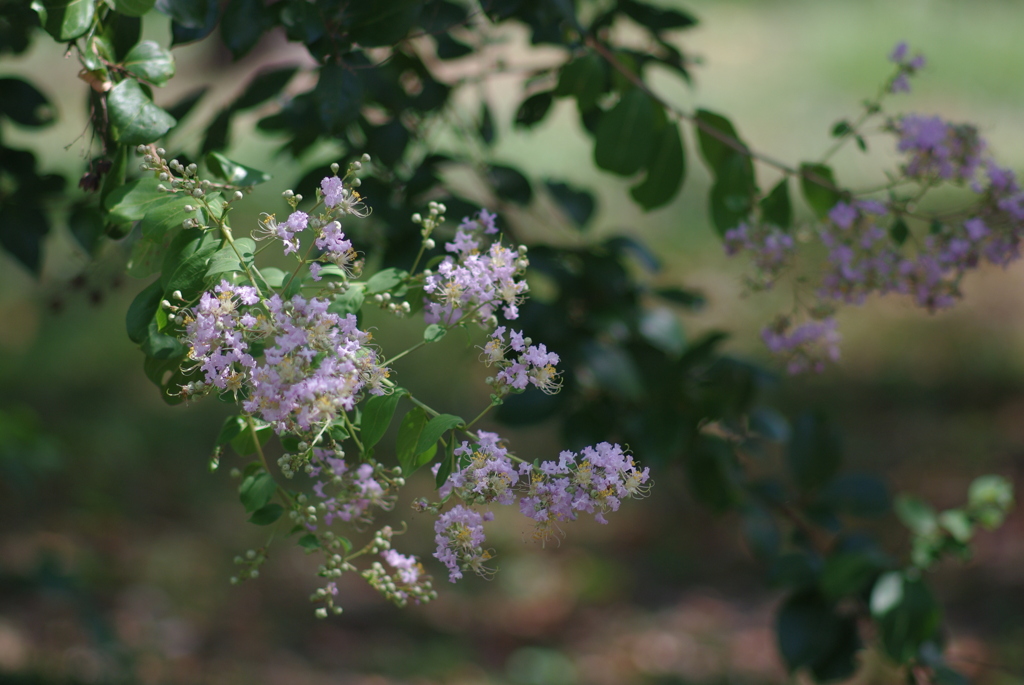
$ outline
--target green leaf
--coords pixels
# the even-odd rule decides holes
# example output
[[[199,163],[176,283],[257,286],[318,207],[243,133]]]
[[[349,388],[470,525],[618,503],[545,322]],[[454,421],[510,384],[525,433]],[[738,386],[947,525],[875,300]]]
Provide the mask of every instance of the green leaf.
[[[91,255],[98,244],[104,230],[104,216],[97,208],[89,206],[77,206],[68,217],[68,229],[82,248]]]
[[[806,491],[814,489],[831,479],[839,469],[842,459],[842,448],[838,431],[824,415],[819,413],[805,413],[795,420],[787,456],[789,468],[794,481],[801,490]]]
[[[697,19],[692,15],[684,11],[658,7],[635,0],[618,0],[618,9],[636,22],[656,33],[671,29],[685,29],[697,24]]]
[[[596,202],[593,194],[588,191],[574,188],[565,183],[548,180],[544,182],[548,190],[559,206],[578,227],[583,229],[592,217],[596,207]]]
[[[163,298],[163,289],[158,279],[141,291],[134,299],[128,309],[126,317],[126,325],[129,339],[136,344],[141,344],[148,336],[150,326]]]
[[[764,507],[756,506],[747,506],[742,513],[742,528],[743,534],[751,550],[757,556],[763,559],[770,559],[777,554],[781,543],[781,535],[777,524],[772,516]]]
[[[312,533],[308,533],[297,539],[297,544],[307,550],[316,550],[321,548],[321,545],[317,536]]]
[[[407,478],[420,468],[431,460],[436,452],[436,444],[432,448],[422,452],[416,452],[422,432],[428,421],[428,417],[424,409],[417,406],[408,412],[400,424],[396,444],[396,449],[398,461],[403,471],[403,476]]]
[[[674,198],[681,188],[685,175],[685,151],[677,124],[671,123],[663,127],[655,142],[652,155],[646,166],[647,174],[642,182],[631,189],[631,194],[635,201],[647,211],[665,205]]]
[[[763,199],[759,203],[762,218],[765,223],[784,229],[790,228],[792,224],[792,211],[788,187],[788,177],[784,176]]]
[[[175,74],[175,63],[172,54],[153,41],[143,41],[132,48],[126,56],[122,64],[124,68],[144,81],[151,83],[157,86],[164,86]]]
[[[446,328],[437,324],[430,324],[425,328],[423,338],[425,342],[430,343],[437,342],[445,336],[447,332]]]
[[[454,467],[454,446],[455,442],[453,434],[447,444],[445,457],[441,460],[438,471],[435,477],[435,486],[439,489],[444,485],[451,473]],[[431,449],[436,450],[436,441]]]
[[[902,495],[897,497],[893,507],[898,517],[907,528],[917,535],[922,536],[931,536],[938,530],[938,521],[935,511],[921,499],[910,496]]]
[[[169,233],[175,229],[181,228],[185,219],[193,217],[196,213],[186,211],[185,207],[189,205],[190,197],[183,193],[162,193],[162,200],[152,204],[141,220],[139,226],[144,238],[153,241],[160,241]]]
[[[231,52],[235,60],[246,54],[257,44],[263,33],[273,25],[273,19],[263,0],[229,0],[225,8],[221,23],[221,36],[224,44]]]
[[[321,124],[327,133],[340,134],[351,123],[358,119],[363,99],[362,84],[357,74],[349,67],[336,64],[328,64],[321,68],[318,84],[313,92]]]
[[[141,17],[154,8],[156,0],[114,0],[114,9],[121,14],[130,17]]]
[[[244,506],[247,513],[257,511],[268,504],[276,491],[277,486],[273,478],[264,470],[244,478],[239,491],[240,501]]]
[[[208,245],[196,251],[179,264],[168,280],[165,286],[165,293],[169,294],[180,290],[185,300],[190,300],[204,289],[208,267],[211,258],[218,250],[217,245]]]
[[[56,119],[54,111],[48,99],[30,83],[18,78],[0,78],[0,116],[6,116],[16,123],[30,127],[40,127],[52,124]]]
[[[368,451],[384,436],[391,422],[398,403],[405,391],[400,388],[395,388],[390,394],[370,397],[363,408],[360,429],[360,436],[363,452]]]
[[[408,272],[404,270],[396,268],[388,268],[380,271],[368,280],[365,287],[366,294],[373,294],[382,293],[389,290],[402,283],[408,276]]]
[[[829,212],[842,198],[841,194],[837,191],[833,172],[830,167],[822,164],[803,163],[800,167],[800,176],[801,187],[804,197],[818,218],[823,220]]]
[[[966,512],[959,509],[951,509],[941,513],[938,518],[939,524],[957,541],[963,543],[969,542],[973,536],[974,528],[972,523]]]
[[[907,223],[901,218],[897,218],[894,222],[889,231],[891,238],[896,245],[902,246],[910,235]]]
[[[253,512],[248,521],[256,525],[264,526],[272,524],[278,520],[282,515],[284,511],[283,507],[276,503],[270,503]]]
[[[239,186],[253,186],[270,180],[271,176],[264,172],[231,160],[217,152],[211,151],[206,155],[205,162],[213,175],[224,180],[230,185]]]
[[[554,91],[556,96],[575,96],[580,111],[584,112],[593,108],[602,94],[608,89],[609,83],[607,67],[603,59],[595,53],[589,53],[565,64],[560,71],[558,84]]]
[[[678,319],[671,309],[663,306],[644,307],[640,314],[638,329],[641,336],[649,343],[672,357],[678,357],[686,346],[686,342],[682,327]]]
[[[31,6],[38,14],[43,28],[58,42],[67,42],[75,39],[85,34],[92,24],[95,12],[95,0],[33,0]]]
[[[832,554],[826,561],[820,580],[821,590],[825,597],[834,602],[846,597],[860,595],[887,565],[887,560],[874,550],[851,552],[840,552]]]
[[[872,593],[871,608],[884,652],[897,663],[907,663],[916,658],[922,645],[927,642],[937,640],[941,619],[941,610],[930,591],[921,579],[912,579],[899,572],[882,575]]]
[[[328,308],[329,312],[344,316],[348,314],[358,314],[364,302],[364,294],[362,289],[357,287],[350,287],[346,292],[336,297]]]
[[[869,604],[872,615],[876,618],[880,618],[898,606],[903,596],[903,575],[901,571],[890,571],[880,576],[874,584]]]
[[[700,150],[709,168],[716,177],[720,179],[724,176],[740,176],[749,186],[753,187],[755,175],[749,149],[742,141],[733,125],[727,118],[707,110],[699,109],[696,113],[696,126]]]
[[[228,272],[238,272],[243,271],[243,263],[239,261],[236,250],[241,254],[245,266],[252,265],[256,248],[255,242],[249,238],[235,239],[235,249],[228,245],[214,253],[210,260],[204,277],[208,278],[217,274]]]
[[[856,652],[861,648],[855,617],[841,617],[836,615],[834,608],[815,592],[805,591],[790,596],[780,609],[776,620],[779,648],[788,668],[792,671],[808,666],[817,681],[847,678],[856,671]]]
[[[415,454],[420,454],[435,446],[437,442],[446,431],[451,430],[466,423],[461,417],[448,414],[441,414],[429,420],[423,428],[415,449]]]
[[[245,456],[256,453],[257,450],[256,443],[253,437],[253,431],[248,427],[248,421],[246,426],[238,435],[231,439],[230,443],[234,451],[241,456]],[[271,425],[256,425],[256,437],[258,438],[260,446],[264,445],[270,438],[273,433]]]
[[[842,474],[824,486],[820,494],[821,499],[837,511],[859,517],[872,517],[884,515],[890,509],[890,498],[885,484],[878,478],[865,474]]]
[[[131,222],[140,220],[155,207],[167,202],[169,197],[169,193],[156,189],[160,182],[154,177],[145,177],[130,182],[113,191],[108,197],[105,204],[106,209],[110,212],[112,219],[119,222]]]
[[[514,167],[504,165],[492,164],[487,170],[487,177],[495,192],[500,198],[514,202],[521,205],[527,205],[531,201],[533,192],[531,184],[524,174]]]
[[[739,501],[738,481],[739,475],[738,467],[731,447],[724,441],[717,438],[701,437],[686,457],[685,464],[689,487],[695,498],[716,513],[721,513],[736,505]]]
[[[177,123],[166,111],[156,106],[135,80],[126,78],[107,93],[107,107],[115,138],[123,145],[147,144],[155,141],[164,135]]]
[[[550,110],[553,100],[552,91],[545,91],[531,96],[522,102],[519,107],[514,120],[517,127],[527,128],[531,128],[541,121],[547,114]]]
[[[247,423],[243,417],[239,416],[228,416],[225,420],[215,441],[215,446],[221,446],[227,444],[233,440],[244,431],[249,429]]]
[[[618,103],[609,111],[603,114],[597,127],[594,159],[598,167],[623,176],[629,176],[640,170],[650,157],[655,143],[656,130],[664,115],[659,106],[644,92],[636,87],[624,92]]]

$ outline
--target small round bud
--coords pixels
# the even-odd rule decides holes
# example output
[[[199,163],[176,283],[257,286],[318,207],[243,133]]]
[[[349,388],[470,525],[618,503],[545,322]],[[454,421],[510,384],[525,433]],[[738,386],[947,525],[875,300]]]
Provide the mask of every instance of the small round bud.
[[[183,209],[187,212],[191,212],[195,211],[195,207],[191,205],[185,205]]]
[[[291,189],[283,191],[282,196],[283,198],[288,199],[294,197],[294,193]]]
[[[434,240],[432,239],[427,239],[424,243],[424,247],[427,249],[432,249],[434,248],[436,244]]]
[[[330,165],[330,169],[332,173],[336,174],[338,173],[340,169],[340,165],[336,162]]]
[[[316,609],[315,613],[316,617],[322,619],[326,619],[328,615],[327,609],[323,607],[319,607],[321,608]]]
[[[241,200],[243,197],[243,193],[240,191],[235,191],[233,197],[235,201]]]
[[[412,222],[416,224],[420,224],[423,220],[421,214],[417,213],[414,213],[411,218]]]
[[[144,145],[141,144],[137,146],[136,150],[137,154],[144,154],[148,148]]]
[[[176,290],[172,292],[172,297],[176,299],[184,301],[183,295],[182,294],[180,290]]]
[[[365,153],[361,156],[360,160],[365,163],[370,161],[371,160],[371,156],[369,154]]]
[[[446,206],[442,203],[438,203],[437,207],[440,214],[442,214],[446,213]]]
[[[361,185],[361,179],[357,178],[354,178],[349,184],[353,187],[360,187]]]
[[[157,148],[157,154],[162,157],[166,155],[166,150],[163,148]]]
[[[294,197],[296,201],[297,202],[301,202],[303,198],[304,197],[300,194],[295,194]]]
[[[198,188],[195,188],[191,193],[193,197],[199,198],[203,197],[204,193],[202,189]]]

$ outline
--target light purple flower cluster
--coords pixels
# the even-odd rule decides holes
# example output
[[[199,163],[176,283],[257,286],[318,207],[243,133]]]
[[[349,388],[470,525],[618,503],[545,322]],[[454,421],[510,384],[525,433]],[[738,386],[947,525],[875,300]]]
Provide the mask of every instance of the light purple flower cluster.
[[[347,239],[341,228],[341,224],[337,221],[331,221],[321,228],[315,242],[316,247],[324,252],[319,258],[336,265],[349,275],[354,275],[354,268],[359,255],[354,249],[351,241]],[[316,282],[322,279],[319,275],[323,265],[314,261],[310,266],[311,275]]]
[[[335,176],[322,178],[320,189],[326,208],[333,209],[344,214],[350,214],[360,217],[368,216],[369,211],[362,201],[359,193],[352,188],[345,186],[342,180]]]
[[[890,83],[888,89],[890,93],[910,92],[909,77],[925,66],[925,58],[919,54],[908,60],[909,48],[905,42],[901,42],[894,47],[889,57],[891,61],[899,66],[899,70]]]
[[[445,244],[445,248],[450,254],[437,266],[437,271],[426,276],[424,290],[426,294],[424,314],[428,323],[454,324],[465,317],[486,324],[500,306],[506,319],[518,318],[518,307],[528,288],[522,277],[528,262],[525,256],[525,248],[515,251],[508,249],[499,242],[494,242],[483,252],[484,236],[497,233],[493,215],[483,210],[473,219],[465,218],[458,228],[454,241]]]
[[[296,234],[305,230],[309,223],[309,217],[304,211],[293,211],[285,222],[281,223],[277,222],[275,215],[263,213],[259,222],[260,230],[255,237],[260,240],[275,237],[281,240],[284,246],[284,254],[287,255],[298,251],[301,246]]]
[[[204,292],[195,308],[184,316],[185,340],[189,347],[189,358],[200,363],[199,368],[203,371],[205,381],[221,390],[237,393],[241,390],[246,379],[257,364],[249,352],[249,346],[245,338],[245,332],[257,326],[257,319],[247,309],[259,302],[257,289],[249,286],[235,286],[223,280],[213,291]]]
[[[499,445],[500,438],[496,433],[477,431],[478,441],[474,445],[465,440],[454,452],[457,464],[469,459],[466,467],[454,469],[445,483],[439,490],[439,494],[443,499],[449,497],[453,492],[467,504],[485,504],[496,503],[504,505],[512,505],[515,499],[513,490],[519,481],[519,475],[506,449]]]
[[[820,228],[819,237],[828,250],[828,268],[823,276],[819,296],[824,299],[860,305],[871,292],[906,291],[899,283],[899,266],[903,260],[899,252],[889,239],[888,232],[878,224],[888,216],[888,209],[878,201],[864,200],[850,203],[839,201],[829,213],[829,221]]]
[[[788,317],[780,317],[774,324],[762,330],[762,339],[770,351],[788,358],[787,371],[792,374],[798,374],[810,370],[820,372],[824,370],[825,360],[838,361],[840,336],[836,328],[836,321],[832,318],[809,321],[794,327]]]
[[[768,225],[752,225],[743,223],[725,233],[724,240],[726,252],[730,257],[742,251],[752,252],[752,258],[760,274],[763,287],[770,288],[774,281],[789,262],[795,251],[795,244],[793,238],[779,227]]]
[[[506,326],[499,326],[491,335],[490,340],[486,343],[482,357],[487,366],[495,365],[500,369],[494,377],[494,385],[501,395],[507,394],[509,388],[522,392],[530,383],[547,394],[555,394],[561,389],[559,373],[555,368],[559,361],[557,353],[549,352],[544,344],[535,345],[519,331],[511,330],[508,343],[505,338]],[[519,353],[515,359],[507,356],[510,350]]]
[[[368,346],[369,335],[356,327],[356,317],[350,314],[344,317],[328,312],[329,301],[316,298],[307,300],[297,294],[285,302],[277,293],[263,302],[263,308],[255,307],[260,301],[255,288],[222,282],[214,290],[203,294],[197,307],[186,316],[184,340],[189,347],[190,358],[198,362],[207,382],[220,389],[235,392],[246,391],[245,410],[272,424],[277,433],[310,431],[337,418],[339,413],[353,408],[360,393],[384,394],[383,382],[389,370],[379,365],[376,351]],[[261,364],[248,353],[251,340],[268,339]]]
[[[909,154],[909,160],[902,168],[907,177],[920,180],[972,180],[979,168],[985,146],[975,127],[965,124],[952,124],[940,118],[908,114],[890,122],[890,127],[899,136],[898,151]]]
[[[431,600],[436,597],[430,577],[426,573],[422,565],[416,557],[403,555],[392,549],[386,549],[379,554],[394,571],[390,576],[378,561],[362,574],[376,590],[402,608],[412,601],[417,604]]]
[[[438,547],[433,556],[443,563],[449,570],[449,581],[454,582],[463,577],[462,570],[471,570],[480,575],[492,575],[492,571],[483,564],[494,556],[483,548],[485,537],[482,523],[493,519],[493,514],[489,512],[479,513],[462,505],[457,505],[441,515],[435,523],[435,541]]]
[[[604,514],[610,511],[617,511],[623,499],[647,494],[650,469],[638,470],[634,461],[619,445],[604,442],[592,447],[585,447],[579,455],[570,451],[562,451],[558,461],[543,461],[537,471],[529,464],[520,464],[520,472],[530,480],[525,496],[520,499],[520,511],[538,524],[535,537],[544,538],[553,535],[558,522],[575,520],[580,512],[592,514],[598,523],[607,523]]]
[[[383,467],[375,462],[364,462],[353,468],[349,467],[342,456],[330,450],[314,449],[309,472],[316,481],[312,490],[324,505],[323,523],[329,526],[335,519],[360,525],[371,523],[373,517],[372,507],[388,511],[393,507],[396,498]],[[313,529],[312,524],[306,524]]]

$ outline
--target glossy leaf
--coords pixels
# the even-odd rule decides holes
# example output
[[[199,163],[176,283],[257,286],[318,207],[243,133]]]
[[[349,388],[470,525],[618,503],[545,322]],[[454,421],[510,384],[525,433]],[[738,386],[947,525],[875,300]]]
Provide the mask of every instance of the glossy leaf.
[[[598,167],[617,174],[627,176],[638,172],[650,157],[656,140],[655,132],[658,122],[658,105],[645,93],[636,87],[622,94],[620,101],[609,111],[603,114],[597,128],[594,159]]]
[[[33,0],[31,6],[38,14],[43,28],[58,42],[66,42],[84,35],[89,29],[92,24],[95,13],[96,0]]]
[[[392,420],[399,401],[405,392],[397,388],[387,395],[373,396],[368,399],[363,409],[360,427],[360,439],[364,452],[369,450],[378,443],[385,434]]]
[[[684,180],[686,168],[683,142],[677,124],[671,123],[662,128],[654,144],[652,155],[646,165],[647,175],[641,183],[631,188],[631,194],[634,200],[646,210],[658,208],[670,202],[678,193]]]
[[[515,126],[523,128],[531,128],[541,121],[547,114],[550,110],[553,103],[553,95],[551,91],[540,92],[529,97],[521,103],[516,113],[515,120]]]
[[[229,416],[224,421],[215,442],[215,446],[221,446],[227,444],[237,437],[241,432],[248,429],[247,421],[241,416]]]
[[[126,326],[129,339],[136,344],[141,344],[148,335],[149,327],[163,299],[163,289],[158,279],[141,291],[134,299],[128,309],[126,317]]]
[[[272,176],[262,171],[233,161],[216,151],[212,151],[207,154],[205,159],[207,166],[215,177],[222,179],[231,186],[253,186],[270,180]]]
[[[425,328],[423,336],[424,342],[431,343],[437,342],[443,338],[447,333],[447,329],[437,324],[430,324]]]
[[[246,456],[257,452],[256,443],[257,438],[260,446],[264,445],[270,438],[274,434],[271,425],[256,425],[256,438],[254,439],[252,430],[247,424],[240,433],[230,440],[231,447],[235,452],[241,456]],[[258,508],[267,502],[264,502],[253,508]]]
[[[731,122],[721,115],[702,109],[696,112],[696,128],[699,146],[703,157],[714,175],[720,179],[724,177],[737,177],[748,182],[752,187],[754,178],[753,166],[748,147],[743,143]]]
[[[366,283],[365,290],[367,294],[374,294],[381,293],[388,291],[402,283],[408,275],[407,271],[396,268],[388,268],[380,271],[370,278]]]
[[[127,70],[144,81],[151,83],[157,86],[164,86],[175,74],[175,63],[172,54],[154,41],[143,41],[132,48],[125,57],[122,66]]]
[[[165,111],[155,105],[137,82],[131,79],[125,79],[111,90],[107,95],[107,105],[111,125],[118,142],[124,145],[148,144],[155,141],[161,137],[176,124],[175,119]]]

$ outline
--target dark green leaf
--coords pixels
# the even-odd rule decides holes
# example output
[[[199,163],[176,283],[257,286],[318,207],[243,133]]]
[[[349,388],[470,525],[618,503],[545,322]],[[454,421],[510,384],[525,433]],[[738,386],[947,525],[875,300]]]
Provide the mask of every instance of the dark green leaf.
[[[163,298],[163,289],[159,281],[155,281],[140,292],[132,302],[128,309],[126,317],[126,325],[129,339],[136,344],[141,344],[148,335],[150,326]]]
[[[686,457],[685,464],[690,489],[695,498],[716,513],[721,513],[734,506],[739,502],[738,481],[739,474],[735,456],[729,444],[719,438],[701,437]]]
[[[312,533],[308,533],[297,539],[297,544],[307,550],[316,550],[321,548],[321,545],[317,536]]]
[[[652,155],[646,164],[647,174],[642,182],[631,189],[632,198],[646,210],[650,210],[665,205],[675,197],[682,185],[685,174],[685,151],[677,124],[671,123],[663,127],[654,144]]]
[[[777,554],[781,543],[781,535],[777,524],[772,516],[764,507],[756,506],[749,506],[742,511],[742,528],[744,536],[752,552],[757,556],[764,559],[770,559]]]
[[[556,96],[575,96],[580,111],[585,112],[593,108],[600,97],[609,87],[608,69],[606,64],[600,56],[594,53],[588,53],[565,64],[560,71],[558,84],[554,91]]]
[[[792,211],[788,188],[788,177],[784,176],[763,199],[759,203],[762,219],[766,223],[784,229],[790,228],[792,224]]]
[[[123,145],[147,144],[156,141],[177,123],[168,113],[155,105],[137,82],[131,79],[125,79],[111,90],[107,95],[107,106],[111,125],[118,141]]]
[[[181,292],[186,300],[190,300],[204,289],[208,267],[211,258],[218,251],[218,246],[214,244],[198,250],[182,261],[172,273],[165,286],[165,293]]]
[[[707,165],[715,176],[720,180],[724,177],[739,177],[733,184],[740,185],[740,179],[745,180],[748,186],[753,187],[755,175],[749,149],[740,139],[732,123],[726,118],[718,114],[702,109],[697,111],[695,124],[697,130],[699,147]]]
[[[790,552],[778,556],[772,565],[769,575],[771,585],[779,587],[787,587],[799,590],[810,588],[817,584],[822,568],[821,559],[816,555],[812,555],[805,552]]]
[[[288,66],[259,72],[249,83],[244,91],[231,105],[232,110],[239,111],[256,107],[276,96],[281,92],[297,71],[296,67]]]
[[[264,0],[229,0],[224,10],[224,14],[221,21],[221,38],[236,60],[250,51],[257,43],[262,36],[273,24],[273,19],[265,4]]]
[[[698,310],[704,307],[708,301],[700,292],[678,288],[668,287],[654,290],[654,294],[672,303],[687,309]]]
[[[495,129],[492,114],[485,100],[481,104],[481,111],[479,129],[480,136],[484,143],[489,146],[492,145],[495,139]]]
[[[228,416],[225,420],[217,437],[215,443],[216,446],[221,446],[227,444],[236,438],[239,434],[248,429],[248,425],[245,419],[241,416]]]
[[[212,151],[207,154],[205,159],[207,166],[215,177],[222,179],[230,185],[239,186],[253,186],[270,180],[271,176],[264,172],[228,159],[216,151]]]
[[[364,294],[362,289],[354,287],[350,287],[345,293],[336,297],[328,309],[331,312],[344,316],[348,314],[358,314],[364,302]]]
[[[185,209],[191,198],[183,193],[172,194],[164,193],[162,202],[153,203],[139,223],[144,239],[161,242],[165,236],[174,230],[181,227],[185,219],[194,216],[195,212],[187,212]]]
[[[326,132],[337,135],[343,132],[344,128],[357,119],[362,105],[363,95],[360,79],[351,68],[336,64],[328,64],[321,68],[319,80],[314,92],[320,121]]]
[[[440,462],[438,470],[435,477],[435,486],[439,489],[444,485],[451,473],[454,467],[454,450],[455,440],[453,434],[447,444],[445,455]],[[430,449],[436,451],[437,448],[436,441]]]
[[[32,7],[38,14],[44,29],[58,42],[68,42],[85,34],[92,24],[95,12],[95,0],[33,0]]]
[[[130,72],[144,81],[151,83],[157,86],[163,86],[175,75],[175,64],[174,59],[170,52],[153,41],[144,41],[133,47],[125,57],[122,66]]]
[[[207,128],[200,150],[200,154],[206,154],[215,150],[225,149],[228,144],[230,129],[230,125],[234,114],[231,108],[225,108],[220,111]]]
[[[806,491],[816,488],[831,479],[839,469],[842,459],[842,451],[839,433],[833,424],[821,413],[804,413],[795,422],[788,452],[788,465],[794,481],[800,489]]]
[[[618,0],[618,8],[636,22],[655,32],[672,29],[684,29],[697,24],[697,19],[687,12],[674,9],[656,7],[636,0]]]
[[[142,17],[152,9],[155,4],[155,0],[114,0],[114,8],[119,13],[131,17]]]
[[[640,170],[650,157],[655,142],[660,113],[663,120],[664,116],[657,104],[642,90],[634,88],[623,94],[621,100],[609,111],[603,114],[597,128],[594,155],[595,163],[601,168],[620,175],[629,176]]]
[[[909,228],[905,221],[899,216],[894,222],[890,229],[890,237],[896,245],[903,245],[909,236]]]
[[[841,120],[834,125],[831,130],[831,135],[838,138],[846,135],[853,130],[849,122],[845,120]]]
[[[264,471],[244,477],[239,491],[240,499],[247,513],[257,511],[268,504],[276,491],[277,487],[272,477]]]
[[[122,222],[138,221],[145,217],[147,213],[169,201],[172,196],[167,192],[158,190],[159,180],[150,176],[143,178],[137,179],[113,191],[108,197],[105,203],[105,207],[113,219]]]
[[[898,663],[906,663],[915,658],[924,643],[937,639],[941,620],[941,610],[923,580],[908,578],[905,573],[895,571],[881,576],[874,586],[870,605],[885,653]]]
[[[584,228],[591,218],[595,210],[596,204],[593,194],[588,191],[574,188],[565,183],[549,180],[544,182],[547,188],[560,207],[579,228]]]
[[[830,167],[822,164],[815,164],[805,163],[800,166],[801,182],[801,187],[804,197],[818,218],[823,220],[829,212],[842,198],[836,187],[834,176]]]
[[[501,198],[523,205],[529,204],[532,198],[533,191],[528,179],[519,170],[509,166],[499,165],[491,165],[488,169],[487,176],[494,189],[495,193]]]
[[[403,471],[403,475],[406,479],[431,459],[434,453],[429,449],[421,453],[416,452],[423,429],[428,421],[427,413],[421,408],[417,406],[408,412],[400,424],[397,438],[396,447],[398,462]]]
[[[367,451],[377,444],[385,434],[391,422],[398,403],[404,393],[403,389],[397,388],[387,395],[373,396],[368,399],[363,409],[360,427],[360,435],[363,452]]]
[[[826,598],[832,601],[837,601],[845,597],[860,595],[887,566],[887,560],[877,552],[871,549],[863,551],[834,553],[826,559],[820,582],[821,591]]]
[[[252,430],[247,424],[244,429],[230,441],[231,446],[234,451],[241,456],[246,456],[257,451],[256,444]],[[256,426],[256,437],[258,438],[260,446],[264,445],[270,438],[274,434],[270,425]],[[260,505],[253,508],[259,508]]]
[[[274,503],[270,503],[253,512],[248,521],[256,525],[264,526],[269,525],[277,521],[282,515],[284,510],[281,505]]]
[[[78,206],[72,212],[68,220],[68,227],[71,233],[79,244],[87,253],[92,254],[103,232],[104,224],[103,214],[97,208],[86,206]]]
[[[889,495],[885,484],[878,478],[864,474],[843,474],[828,483],[820,493],[821,498],[837,511],[860,517],[882,516],[889,511],[890,505]]]
[[[204,38],[213,31],[218,21],[220,4],[217,0],[157,0],[156,6],[159,11],[172,17],[172,47]]]
[[[104,177],[100,192],[100,204],[105,207],[107,199],[113,191],[123,186],[125,182],[127,167],[127,163],[128,153],[127,146],[119,145],[113,152],[111,156],[111,167]]]
[[[425,3],[420,0],[391,0],[387,2],[378,2],[358,3],[350,6],[352,14],[352,39],[363,47],[391,46],[402,40],[417,21]]]
[[[51,124],[55,121],[55,113],[47,98],[31,84],[19,78],[0,78],[0,117],[5,115],[18,124],[31,127],[39,127]]]
[[[415,454],[421,454],[433,447],[444,433],[465,423],[462,418],[454,415],[446,414],[441,414],[431,419],[423,428],[415,449]]]
[[[644,390],[642,377],[632,357],[620,347],[603,342],[589,341],[583,347],[584,360],[601,388],[628,401],[639,402],[643,396]]]
[[[855,656],[860,647],[855,618],[837,616],[834,609],[815,592],[801,592],[791,596],[779,610],[776,625],[780,651],[790,671],[809,666],[817,681],[847,678],[856,670]]]
[[[183,97],[175,104],[167,108],[167,112],[179,122],[187,116],[207,91],[209,87],[201,87],[193,90]]]
[[[713,184],[709,192],[709,203],[713,224],[720,235],[724,235],[727,231],[737,226],[748,218],[753,207],[754,195],[754,188],[750,185],[749,180],[740,173],[723,175]],[[743,162],[739,156],[731,158],[738,164]]]
[[[519,127],[531,128],[542,120],[548,113],[553,103],[553,96],[551,91],[545,91],[531,96],[522,102],[517,111],[515,118],[515,125]]]
[[[42,242],[50,227],[46,216],[35,204],[8,202],[0,203],[0,244],[21,263],[34,273],[38,273],[41,265]]]
[[[205,276],[209,278],[214,275],[229,272],[239,272],[244,270],[242,265],[247,266],[252,264],[256,247],[254,240],[247,238],[235,239],[235,247],[228,245],[214,253],[210,260]],[[236,250],[242,255],[243,261],[239,261]]]

